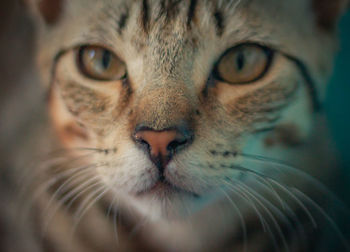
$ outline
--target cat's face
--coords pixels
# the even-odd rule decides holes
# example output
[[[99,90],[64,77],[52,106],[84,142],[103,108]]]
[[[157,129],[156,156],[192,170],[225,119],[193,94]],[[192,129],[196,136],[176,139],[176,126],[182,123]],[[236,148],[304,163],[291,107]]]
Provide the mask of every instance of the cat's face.
[[[114,198],[126,199],[147,214],[157,216],[171,212],[172,207],[183,204],[233,182],[237,179],[244,179],[238,167],[244,167],[243,153],[285,157],[289,149],[305,140],[320,94],[324,88],[324,79],[329,73],[334,49],[333,32],[320,25],[311,1],[248,0],[236,1],[128,1],[115,0],[104,1],[66,1],[56,6],[61,12],[50,16],[49,23],[41,25],[40,56],[44,80],[51,84],[50,109],[54,124],[64,144],[70,148],[95,148],[101,151],[92,151],[87,161],[93,168],[92,175],[111,191]]]

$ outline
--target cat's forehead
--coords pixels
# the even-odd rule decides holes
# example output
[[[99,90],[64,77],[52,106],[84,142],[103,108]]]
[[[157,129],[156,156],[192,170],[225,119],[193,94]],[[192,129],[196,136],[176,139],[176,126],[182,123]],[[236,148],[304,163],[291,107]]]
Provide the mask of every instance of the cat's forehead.
[[[238,28],[242,29],[257,26],[263,30],[286,26],[286,29],[292,23],[294,27],[302,30],[307,28],[314,20],[311,14],[311,1],[291,0],[287,1],[269,0],[262,1],[256,0],[210,0],[200,1],[194,0],[190,1],[160,0],[147,0],[131,1],[119,0],[97,1],[85,0],[87,1],[75,1],[67,2],[65,6],[68,18],[72,18],[75,20],[84,20],[86,26],[95,26],[100,23],[100,28],[104,30],[113,30],[120,34],[131,24],[137,24],[137,27],[147,32],[157,30],[151,28],[164,28],[168,25],[174,30],[184,30],[188,27],[206,29],[210,26],[215,25],[215,32],[218,34],[230,33]],[[240,24],[243,20],[245,25]],[[76,13],[81,13],[81,15],[76,15]]]
[[[122,36],[130,38],[130,33],[141,39],[152,39],[174,34],[178,37],[196,36],[200,39],[211,39],[219,36],[224,42],[233,44],[239,41],[253,40],[259,42],[287,48],[296,48],[288,44],[297,44],[301,48],[305,42],[313,41],[315,29],[315,20],[312,10],[312,1],[292,0],[285,1],[273,0],[262,1],[258,0],[207,0],[203,1],[145,0],[132,1],[118,0],[98,1],[87,0],[83,1],[65,1],[64,18],[54,26],[48,27],[54,31],[63,32],[67,35],[62,37],[66,40],[78,40],[94,38],[112,44]],[[303,38],[304,42],[300,43],[299,38]],[[140,37],[145,34],[150,36]]]
[[[107,45],[115,50],[128,51],[130,47],[143,46],[156,48],[160,46],[164,48],[170,43],[179,45],[182,49],[196,41],[202,44],[209,44],[204,49],[217,50],[218,53],[238,43],[249,41],[267,45],[299,58],[309,65],[312,71],[319,71],[317,64],[327,64],[334,50],[334,37],[320,31],[317,26],[316,16],[312,7],[313,0],[263,0],[200,0],[185,1],[177,0],[139,0],[135,1],[117,0],[105,0],[101,1],[89,0],[77,0],[75,1],[64,1],[63,13],[57,23],[45,27],[41,41],[43,45],[42,54],[51,58],[61,50],[84,44],[94,44]]]

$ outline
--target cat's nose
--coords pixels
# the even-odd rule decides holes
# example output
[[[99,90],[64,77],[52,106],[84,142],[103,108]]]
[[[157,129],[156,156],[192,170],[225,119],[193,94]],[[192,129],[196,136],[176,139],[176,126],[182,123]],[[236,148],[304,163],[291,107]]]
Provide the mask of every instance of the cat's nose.
[[[151,159],[154,164],[158,167],[164,168],[168,163],[175,152],[189,144],[193,138],[192,134],[190,134],[188,130],[170,129],[160,130],[154,130],[150,128],[144,127],[140,127],[134,134],[134,140],[138,143],[146,147],[149,153]]]

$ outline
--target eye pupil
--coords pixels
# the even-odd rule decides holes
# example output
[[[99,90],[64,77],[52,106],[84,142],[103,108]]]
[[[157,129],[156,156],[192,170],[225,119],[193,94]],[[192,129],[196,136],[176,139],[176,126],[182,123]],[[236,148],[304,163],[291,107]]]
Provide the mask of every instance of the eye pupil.
[[[243,70],[243,69],[245,65],[245,58],[243,52],[239,52],[237,56],[236,63],[237,68],[239,71]]]
[[[104,69],[108,69],[110,65],[111,61],[111,57],[112,57],[111,53],[109,51],[105,50],[102,57],[102,65]]]

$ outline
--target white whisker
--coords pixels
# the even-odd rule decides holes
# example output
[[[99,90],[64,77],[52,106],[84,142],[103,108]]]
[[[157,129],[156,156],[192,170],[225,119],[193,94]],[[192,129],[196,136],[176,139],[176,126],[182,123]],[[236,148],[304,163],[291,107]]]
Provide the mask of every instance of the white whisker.
[[[345,237],[338,227],[338,226],[330,216],[313,200],[302,192],[296,188],[291,188],[291,190],[308,202],[325,218],[334,230],[338,235],[342,243],[346,249],[346,250],[350,251],[350,245]]]
[[[235,182],[240,184],[242,187],[246,188],[247,191],[251,193],[250,195],[254,198],[261,207],[269,217],[276,229],[286,249],[286,251],[290,251],[289,250],[285,237],[285,236],[279,224],[276,219],[271,212],[265,205],[265,204],[272,209],[272,211],[280,217],[288,224],[288,225],[290,229],[290,223],[289,221],[283,213],[272,204],[264,197],[259,193],[255,190],[250,187],[246,186],[243,182],[237,180]]]
[[[229,195],[223,190],[220,190],[228,200],[233,207],[237,213],[238,214],[242,229],[243,235],[243,241],[244,251],[247,251],[247,231],[246,224],[244,220],[243,216],[240,210],[237,206],[233,201]]]
[[[287,193],[290,197],[296,201],[296,202],[303,210],[308,216],[312,224],[314,229],[316,229],[318,225],[317,224],[316,220],[313,217],[311,213],[305,205],[293,194],[289,191],[289,189],[276,181],[272,179],[267,179],[271,182],[277,186],[282,190]]]

